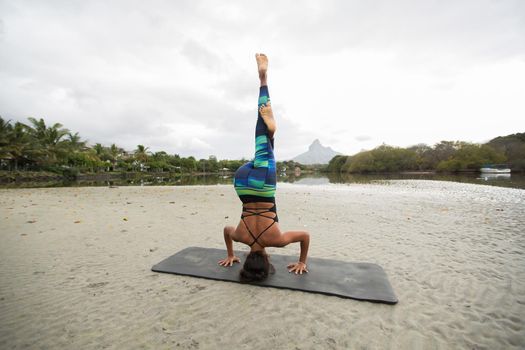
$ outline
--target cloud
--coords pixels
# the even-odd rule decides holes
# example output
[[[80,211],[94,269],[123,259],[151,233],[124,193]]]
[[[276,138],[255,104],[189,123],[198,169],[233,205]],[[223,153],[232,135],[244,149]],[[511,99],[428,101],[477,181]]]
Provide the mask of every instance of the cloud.
[[[357,141],[360,142],[368,141],[372,139],[372,137],[367,135],[358,135],[357,137],[356,135],[354,139]]]
[[[259,3],[240,1],[155,1],[148,3],[137,1],[57,1],[42,2],[22,1],[0,3],[0,113],[4,118],[25,121],[27,116],[42,117],[49,123],[59,122],[92,142],[113,143],[129,149],[144,144],[154,150],[203,157],[213,154],[221,158],[251,157],[253,153],[253,129],[255,124],[258,83],[253,54],[266,51],[270,58],[270,91],[278,125],[276,154],[282,159],[289,159],[304,151],[314,139],[319,138],[338,151],[351,154],[364,147],[374,147],[373,140],[401,146],[423,142],[431,144],[442,139],[484,140],[523,129],[525,78],[525,3],[521,1],[373,1],[303,1],[299,7],[295,1],[266,1],[264,14]]]
[[[193,40],[188,40],[183,46],[181,51],[182,55],[186,57],[192,64],[203,67],[210,71],[215,71],[220,69],[222,60],[221,57],[215,54],[211,51],[202,45]]]

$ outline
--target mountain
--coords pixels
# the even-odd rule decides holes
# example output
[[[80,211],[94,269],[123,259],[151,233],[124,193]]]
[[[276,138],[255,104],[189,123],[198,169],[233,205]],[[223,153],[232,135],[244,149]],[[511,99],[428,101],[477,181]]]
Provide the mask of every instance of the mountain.
[[[327,164],[334,156],[342,154],[335,151],[330,147],[324,147],[317,138],[309,147],[308,151],[297,156],[291,159],[294,161],[303,164],[307,165],[314,164]]]

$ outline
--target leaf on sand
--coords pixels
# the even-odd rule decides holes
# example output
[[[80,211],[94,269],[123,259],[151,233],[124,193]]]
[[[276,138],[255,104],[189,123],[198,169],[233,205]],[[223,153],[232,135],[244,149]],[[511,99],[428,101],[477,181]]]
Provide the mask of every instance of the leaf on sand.
[[[123,221],[128,221],[128,219],[127,218],[123,218]]]
[[[73,222],[75,223],[81,223],[81,221],[79,220],[75,221]]]

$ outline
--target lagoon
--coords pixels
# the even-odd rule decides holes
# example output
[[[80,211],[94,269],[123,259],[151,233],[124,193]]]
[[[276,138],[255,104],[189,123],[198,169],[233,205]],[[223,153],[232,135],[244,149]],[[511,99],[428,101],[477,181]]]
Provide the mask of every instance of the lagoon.
[[[466,183],[512,188],[525,189],[525,174],[521,173],[509,174],[482,174],[478,173],[460,174],[410,173],[394,174],[353,175],[329,174],[322,173],[318,174],[307,174],[300,176],[278,176],[278,183],[284,183],[308,185],[353,184],[368,184],[382,182],[387,182],[391,180],[427,180]],[[233,180],[232,175],[218,175],[214,174],[202,175],[173,175],[145,173],[130,179],[107,179],[67,181],[63,180],[41,181],[31,181],[4,183],[0,183],[0,188],[25,188],[58,187],[111,186],[178,186],[231,184]]]

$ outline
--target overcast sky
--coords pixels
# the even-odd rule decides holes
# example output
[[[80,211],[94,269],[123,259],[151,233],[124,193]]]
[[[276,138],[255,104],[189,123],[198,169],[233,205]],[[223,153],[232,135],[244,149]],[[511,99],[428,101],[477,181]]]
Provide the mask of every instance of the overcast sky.
[[[49,125],[58,121],[90,143],[115,144],[130,150],[142,143],[154,150],[200,158],[215,155],[220,159],[252,158],[254,148],[253,136],[257,110],[258,81],[254,53],[265,52],[270,58],[269,89],[279,130],[276,135],[276,157],[287,159],[304,152],[314,138],[346,155],[373,148],[383,143],[403,147],[419,143],[433,144],[442,140],[486,141],[496,136],[525,131],[525,1],[363,1],[129,1],[40,1],[0,0],[0,117],[27,123],[27,117],[44,118]]]

